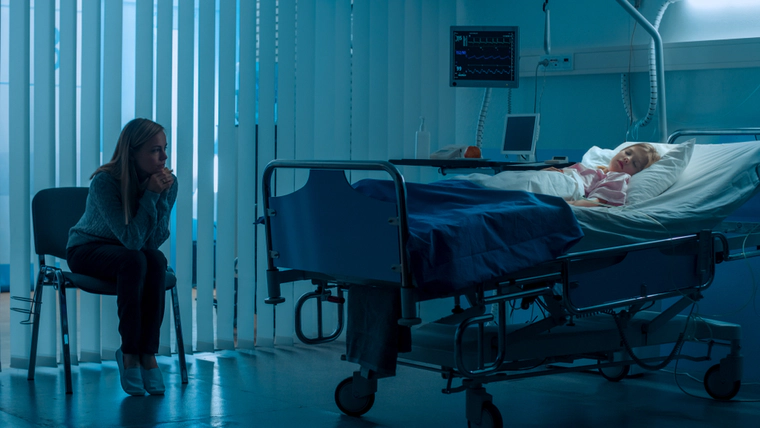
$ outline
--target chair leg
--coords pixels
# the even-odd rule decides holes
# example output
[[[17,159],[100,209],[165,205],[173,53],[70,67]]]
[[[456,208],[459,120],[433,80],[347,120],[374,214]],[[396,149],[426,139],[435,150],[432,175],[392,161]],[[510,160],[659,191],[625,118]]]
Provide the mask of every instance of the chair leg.
[[[176,286],[171,289],[171,295],[173,308],[173,312],[175,324],[175,330],[178,352],[182,382],[184,384],[188,384],[188,378],[183,338],[182,333],[181,321],[177,288]]]
[[[33,313],[31,315],[33,316],[32,331],[32,338],[29,361],[28,374],[28,380],[34,380],[35,374],[37,350],[39,331],[39,317],[41,312],[40,309],[42,302],[44,272],[40,271],[38,275],[38,279],[35,287],[34,300],[31,305]]]
[[[58,288],[59,290],[60,315],[62,347],[65,376],[65,390],[66,394],[72,394],[72,386],[71,363],[70,354],[69,335],[66,296],[66,288],[62,277],[60,279]]]

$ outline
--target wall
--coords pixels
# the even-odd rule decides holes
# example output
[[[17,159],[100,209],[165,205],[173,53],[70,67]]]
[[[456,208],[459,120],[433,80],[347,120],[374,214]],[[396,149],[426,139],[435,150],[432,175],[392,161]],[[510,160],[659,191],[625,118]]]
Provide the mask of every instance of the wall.
[[[539,149],[555,149],[574,153],[581,152],[593,144],[611,147],[626,139],[628,120],[622,104],[620,73],[611,69],[628,69],[627,60],[617,64],[605,64],[606,68],[585,74],[575,73],[554,74],[539,72],[536,80],[534,67],[523,67],[519,88],[512,91],[512,113],[526,113],[534,111],[534,99],[539,99],[538,108],[542,116]],[[753,62],[724,68],[720,65],[689,65],[667,72],[665,82],[669,131],[687,127],[720,127],[757,125],[756,112],[760,106],[760,97],[756,92],[760,83],[760,68]],[[594,53],[594,58],[608,60],[603,54],[611,50],[625,50],[630,43],[633,21],[617,2],[595,2],[587,0],[551,2],[551,36],[552,54]],[[720,12],[695,9],[687,0],[670,6],[663,17],[660,29],[666,48],[665,64],[667,71],[669,46],[683,47],[685,42],[739,38],[758,38],[760,30],[747,22],[760,19],[760,5],[745,10],[729,9]],[[459,1],[457,12],[457,25],[520,25],[522,58],[535,61],[543,52],[544,15],[540,2]],[[457,141],[471,141],[474,135],[483,89],[458,88],[456,92],[457,114]],[[497,155],[496,149],[501,130],[501,119],[507,111],[508,89],[494,89],[485,129],[484,146]],[[631,93],[635,117],[644,116],[649,100],[648,75],[644,71],[631,74]],[[633,46],[645,54],[649,37],[638,25],[633,40]],[[639,132],[638,140],[657,140],[657,115],[652,124]],[[652,21],[660,8],[660,2],[644,1],[641,13]],[[635,55],[632,69],[646,69],[646,55]],[[734,52],[735,56],[741,58],[743,52]]]
[[[547,156],[562,154],[578,155],[592,145],[613,147],[625,139],[628,123],[621,99],[621,78],[619,72],[598,72],[591,74],[539,74],[538,81],[532,76],[521,75],[520,87],[512,92],[512,113],[532,112],[537,90],[542,118],[539,146]],[[760,126],[760,69],[755,63],[697,66],[669,70],[666,48],[666,94],[669,131],[684,128]],[[630,43],[633,21],[618,3],[611,1],[551,1],[552,53],[601,52],[610,49],[622,49]],[[748,362],[760,355],[760,340],[753,335],[751,327],[757,323],[760,312],[757,308],[757,279],[760,272],[760,261],[754,259],[718,266],[716,279],[694,312],[705,316],[743,325],[744,382],[756,382],[760,377],[760,368]],[[669,6],[659,27],[666,46],[688,47],[707,41],[746,39],[753,41],[760,36],[760,3],[748,4],[743,8],[735,7],[699,9],[692,2],[684,1]],[[542,55],[544,20],[540,2],[458,1],[457,25],[518,25],[521,29],[521,47],[524,56]],[[483,90],[457,88],[457,138],[466,141],[473,136]],[[494,156],[499,156],[495,143],[499,139],[501,119],[507,111],[507,89],[494,89],[483,143]],[[631,75],[631,93],[636,116],[642,116],[649,97],[648,73],[636,72]],[[644,0],[641,13],[652,21],[662,3]],[[642,130],[639,140],[657,140],[656,115],[654,124]],[[647,34],[638,26],[632,44],[643,49],[648,42]],[[680,363],[679,370],[695,368],[704,371],[713,363]],[[754,51],[736,51],[735,57],[741,59],[743,54],[754,55]],[[712,63],[716,58],[704,57],[693,62]],[[725,350],[716,347],[715,356],[719,358]],[[670,352],[671,347],[664,346],[663,351]],[[617,65],[626,69],[626,62]],[[634,68],[646,65],[634,63]]]

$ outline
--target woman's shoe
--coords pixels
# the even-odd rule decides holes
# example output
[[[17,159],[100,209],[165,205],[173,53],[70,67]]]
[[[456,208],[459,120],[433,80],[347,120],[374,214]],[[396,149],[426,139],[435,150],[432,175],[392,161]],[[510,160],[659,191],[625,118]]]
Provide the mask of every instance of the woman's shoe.
[[[115,355],[116,360],[119,370],[121,385],[123,389],[127,394],[135,396],[141,396],[145,395],[145,390],[143,387],[143,382],[140,370],[139,368],[134,368],[124,369],[123,354],[120,347],[116,352]]]
[[[158,367],[151,369],[146,369],[141,367],[142,380],[144,388],[149,394],[154,395],[163,395],[165,391],[165,386],[163,380],[162,373]]]

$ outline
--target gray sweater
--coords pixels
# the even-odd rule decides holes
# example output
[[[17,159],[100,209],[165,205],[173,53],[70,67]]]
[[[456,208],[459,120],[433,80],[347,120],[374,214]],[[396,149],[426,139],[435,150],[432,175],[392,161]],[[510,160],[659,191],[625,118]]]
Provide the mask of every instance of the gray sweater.
[[[129,249],[157,249],[170,235],[169,226],[171,210],[176,200],[178,185],[176,177],[171,189],[160,194],[145,190],[139,200],[137,210],[128,225],[124,225],[124,215],[121,198],[120,182],[108,173],[100,172],[91,181],[84,214],[76,225],[70,229],[67,248],[94,242],[120,244]]]

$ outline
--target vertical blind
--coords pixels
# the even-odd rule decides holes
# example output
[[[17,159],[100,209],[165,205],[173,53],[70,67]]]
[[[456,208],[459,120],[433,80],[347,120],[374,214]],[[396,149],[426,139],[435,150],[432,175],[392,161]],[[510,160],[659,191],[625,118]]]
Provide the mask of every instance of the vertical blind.
[[[28,295],[36,273],[28,268],[34,260],[31,242],[30,202],[34,193],[49,186],[88,186],[92,171],[112,156],[122,126],[135,117],[151,117],[166,128],[171,160],[179,185],[170,241],[162,247],[177,275],[186,353],[291,345],[294,341],[293,302],[312,285],[299,282],[283,289],[287,302],[276,307],[266,304],[266,260],[264,231],[254,223],[262,214],[261,173],[271,159],[387,159],[413,156],[414,135],[422,115],[438,146],[454,143],[454,96],[448,85],[448,26],[455,23],[456,1],[297,0],[107,0],[5,0],[0,10],[9,26],[0,28],[7,50],[0,50],[0,64],[8,64],[7,91],[0,91],[0,123],[8,130],[7,137],[0,132],[0,153],[8,152],[7,163],[0,170],[9,177],[9,194],[0,208],[9,212],[9,242],[0,243],[14,249],[9,259],[12,296]],[[69,290],[70,322],[80,333],[72,337],[72,361],[98,362],[112,357],[119,345],[115,299]],[[53,366],[59,357],[54,293],[45,290],[38,363]],[[31,330],[20,313],[11,312],[11,364],[17,367],[27,367]],[[305,172],[279,171],[273,186],[278,195],[291,192],[305,183]],[[172,316],[166,316],[162,331],[161,354],[172,352]],[[305,312],[303,323],[307,334],[316,328],[315,310]],[[425,180],[429,174],[406,170],[410,180]],[[353,172],[352,181],[370,175]]]

